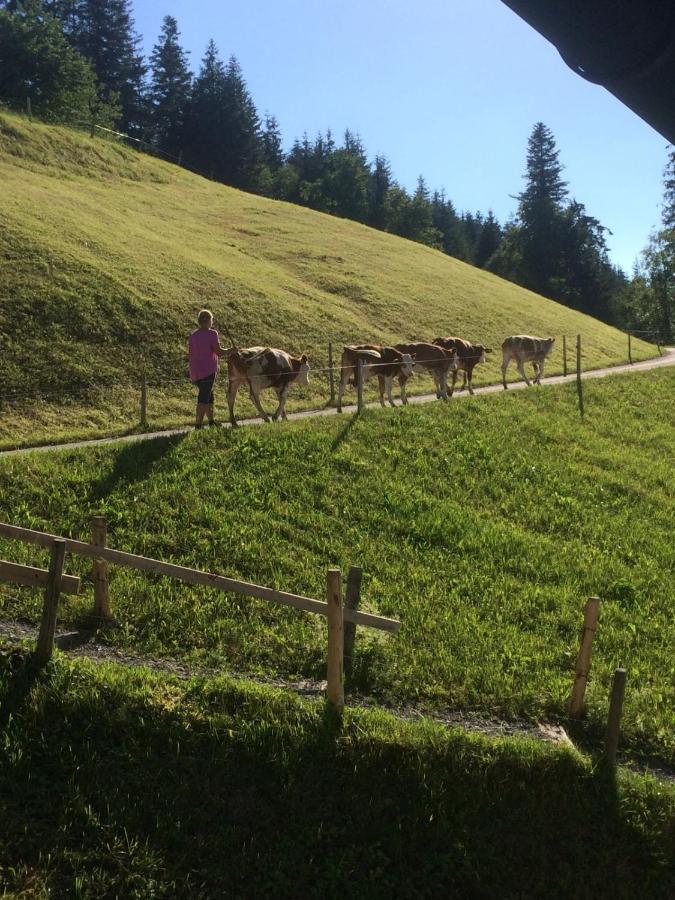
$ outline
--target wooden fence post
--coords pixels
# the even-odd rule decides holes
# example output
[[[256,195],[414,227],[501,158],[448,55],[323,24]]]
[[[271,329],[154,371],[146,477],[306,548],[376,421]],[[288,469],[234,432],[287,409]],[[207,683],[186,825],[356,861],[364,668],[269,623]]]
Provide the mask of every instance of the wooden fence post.
[[[363,362],[360,358],[358,361],[357,376],[357,410],[360,414],[363,408]]]
[[[605,757],[613,767],[616,763],[616,757],[618,746],[620,726],[626,679],[626,670],[622,668],[617,668],[613,677],[605,744]]]
[[[580,414],[583,419],[584,415],[584,411],[583,388],[581,374],[581,335],[577,334],[576,351],[576,364],[577,386],[579,405]]]
[[[334,383],[333,360],[332,342],[329,342],[328,349],[329,380],[330,392],[330,405],[335,405],[335,388]]]
[[[26,103],[26,108],[27,116],[30,122],[32,122],[32,113],[31,98],[27,96]]]
[[[328,650],[327,673],[327,700],[337,714],[342,714],[344,707],[344,671],[343,656],[344,640],[341,573],[340,569],[327,569],[327,596]]]
[[[108,573],[110,564],[105,560],[99,558],[93,560],[92,574],[94,589],[94,616],[101,618],[110,618],[109,588]],[[98,547],[105,547],[107,540],[107,525],[105,516],[96,516],[92,518],[91,531],[91,544]]]
[[[631,334],[629,333],[628,333],[628,360],[631,365],[633,361],[632,358],[631,338]]]
[[[141,426],[146,427],[147,425],[147,383],[145,369],[144,366],[141,373],[140,404],[140,422]]]
[[[576,666],[575,677],[569,703],[569,716],[574,717],[579,716],[583,708],[584,698],[590,665],[593,639],[596,631],[599,614],[599,597],[590,597],[586,604],[584,615],[584,621],[579,652]]]
[[[363,570],[361,567],[351,566],[348,575],[345,602],[345,607],[352,610],[357,610],[360,602],[360,593]],[[356,624],[351,622],[346,621],[344,624],[344,667],[346,674],[351,671],[352,656],[356,633]]]
[[[568,374],[567,359],[567,346],[566,337],[567,336],[563,335],[563,374],[565,378]]]
[[[52,657],[57,614],[66,545],[65,539],[55,539],[52,544],[47,585],[45,591],[42,618],[34,658],[38,666],[44,666]]]

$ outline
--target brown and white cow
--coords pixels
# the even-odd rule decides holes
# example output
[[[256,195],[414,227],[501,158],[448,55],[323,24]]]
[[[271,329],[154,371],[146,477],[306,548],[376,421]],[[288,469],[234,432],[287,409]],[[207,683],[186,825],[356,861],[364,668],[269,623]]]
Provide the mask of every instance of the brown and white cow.
[[[372,344],[344,346],[341,361],[341,374],[338,392],[337,412],[342,412],[342,398],[347,384],[356,385],[359,360],[363,365],[363,382],[374,376],[378,377],[381,406],[385,407],[384,396],[385,388],[391,406],[395,406],[392,394],[393,379],[402,375],[409,377],[413,370],[413,361],[411,356],[392,347]]]
[[[457,378],[457,371],[463,371],[463,381],[459,391],[468,386],[469,393],[473,395],[472,377],[474,368],[477,364],[486,362],[486,354],[493,352],[491,348],[454,336],[449,336],[442,338],[436,338],[433,343],[448,350],[455,350],[457,357],[457,362],[454,370],[450,396],[453,394]]]
[[[534,383],[540,384],[546,357],[551,353],[555,341],[555,337],[541,338],[525,335],[514,335],[506,338],[502,344],[503,359],[501,368],[502,372],[503,387],[507,390],[506,371],[511,359],[515,359],[518,371],[529,386],[530,382],[524,370],[524,362],[531,362],[534,370]]]
[[[447,399],[447,376],[449,371],[456,369],[457,355],[454,349],[449,350],[431,343],[421,342],[401,343],[396,344],[394,348],[404,353],[408,353],[414,360],[414,372],[422,371],[431,375],[435,382],[437,399]],[[406,385],[409,378],[402,374],[398,377],[401,390],[401,401],[407,405]]]
[[[243,385],[248,385],[251,399],[263,419],[269,422],[269,417],[260,403],[260,391],[271,387],[276,393],[280,404],[272,417],[275,421],[280,417],[286,419],[285,405],[290,388],[293,384],[308,385],[309,364],[307,356],[303,354],[300,358],[294,357],[282,350],[261,346],[246,348],[234,348],[229,351],[227,359],[228,371],[228,401],[230,421],[233,426],[237,425],[234,413],[234,404],[238,390]]]

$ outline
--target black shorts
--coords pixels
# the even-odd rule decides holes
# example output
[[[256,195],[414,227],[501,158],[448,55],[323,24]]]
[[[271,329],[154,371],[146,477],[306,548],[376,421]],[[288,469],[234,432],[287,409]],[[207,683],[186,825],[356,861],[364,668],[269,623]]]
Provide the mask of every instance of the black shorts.
[[[201,404],[214,404],[214,399],[213,388],[216,375],[214,374],[205,377],[194,382],[195,385],[198,389],[198,397],[197,402]]]

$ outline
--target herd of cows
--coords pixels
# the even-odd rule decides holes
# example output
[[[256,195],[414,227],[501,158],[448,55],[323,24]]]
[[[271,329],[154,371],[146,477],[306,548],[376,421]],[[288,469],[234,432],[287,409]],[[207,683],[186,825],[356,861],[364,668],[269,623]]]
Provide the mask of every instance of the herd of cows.
[[[400,343],[393,346],[366,344],[344,346],[341,359],[337,404],[338,413],[342,411],[342,401],[346,387],[356,385],[360,369],[363,381],[377,376],[381,405],[385,405],[385,390],[390,404],[395,405],[392,392],[394,378],[399,381],[402,403],[407,403],[406,386],[415,371],[428,373],[434,378],[438,399],[452,397],[459,371],[464,374],[460,391],[466,387],[473,394],[472,377],[475,366],[486,361],[486,354],[493,352],[491,348],[456,337],[445,337],[429,342]],[[275,390],[279,403],[273,419],[286,418],[285,405],[292,384],[307,385],[310,368],[307,356],[295,357],[280,349],[258,346],[247,348],[232,348],[227,355],[228,375],[228,402],[230,422],[235,426],[234,403],[240,387],[247,386],[253,403],[264,421],[270,420],[260,401],[260,391],[269,388]],[[555,339],[550,337],[544,339],[527,335],[514,335],[506,338],[502,344],[502,385],[507,388],[506,371],[511,360],[515,360],[519,374],[531,385],[523,366],[527,361],[533,364],[535,383],[540,384],[545,359],[552,351]],[[452,373],[452,384],[448,389],[448,375]]]

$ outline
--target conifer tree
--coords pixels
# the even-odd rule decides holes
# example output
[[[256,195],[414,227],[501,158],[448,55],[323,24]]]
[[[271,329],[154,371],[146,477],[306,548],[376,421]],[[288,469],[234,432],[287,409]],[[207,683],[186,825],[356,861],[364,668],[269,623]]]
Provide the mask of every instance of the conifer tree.
[[[559,293],[562,213],[562,204],[567,195],[566,183],[561,178],[562,168],[552,133],[543,123],[537,122],[528,141],[526,187],[519,197],[519,208],[518,215],[521,226],[521,244],[522,270],[519,274],[521,283],[544,296],[554,297]]]
[[[462,223],[451,200],[447,199],[444,192],[435,191],[431,200],[432,223],[441,235],[441,245],[444,252],[461,260],[469,260],[471,255]]]
[[[275,116],[266,114],[264,130],[262,134],[262,155],[264,163],[272,174],[278,172],[284,162],[284,157],[280,127]]]
[[[247,189],[255,187],[262,162],[262,147],[260,121],[252,98],[249,92],[239,63],[235,56],[230,56],[225,72],[222,115],[223,119],[222,139],[219,157],[219,166],[220,180],[234,186]]]
[[[0,95],[25,107],[27,98],[31,99],[32,107],[41,117],[50,120],[90,121],[94,115],[99,122],[110,125],[119,111],[113,104],[101,104],[98,95],[99,86],[90,64],[71,47],[63,32],[61,23],[46,11],[41,0],[24,0],[15,5],[15,12],[0,9]]]
[[[123,131],[133,134],[141,133],[145,119],[144,80],[147,69],[138,47],[141,39],[135,34],[130,8],[130,0],[54,0],[54,11],[63,17],[68,36],[75,49],[90,61],[101,87],[101,99],[107,101],[112,95],[118,98],[121,109],[118,125]]]
[[[225,70],[214,41],[210,39],[199,72],[192,85],[191,98],[182,140],[183,158],[185,164],[202,174],[209,175],[220,178],[220,162],[221,146],[224,140],[224,122],[223,109],[225,94]]]
[[[371,226],[384,231],[388,225],[387,218],[387,195],[393,183],[391,167],[387,158],[382,155],[377,155],[368,181],[368,214],[367,223]]]
[[[171,16],[165,16],[160,37],[152,52],[150,59],[152,71],[150,94],[151,106],[151,128],[154,142],[160,150],[173,156],[178,156],[182,148],[186,118],[188,113],[192,75],[187,65],[187,55],[178,42],[179,34],[176,19]]]
[[[503,234],[501,227],[493,214],[492,210],[489,210],[487,216],[482,222],[481,230],[474,251],[474,264],[483,269],[497,250],[501,242]]]

